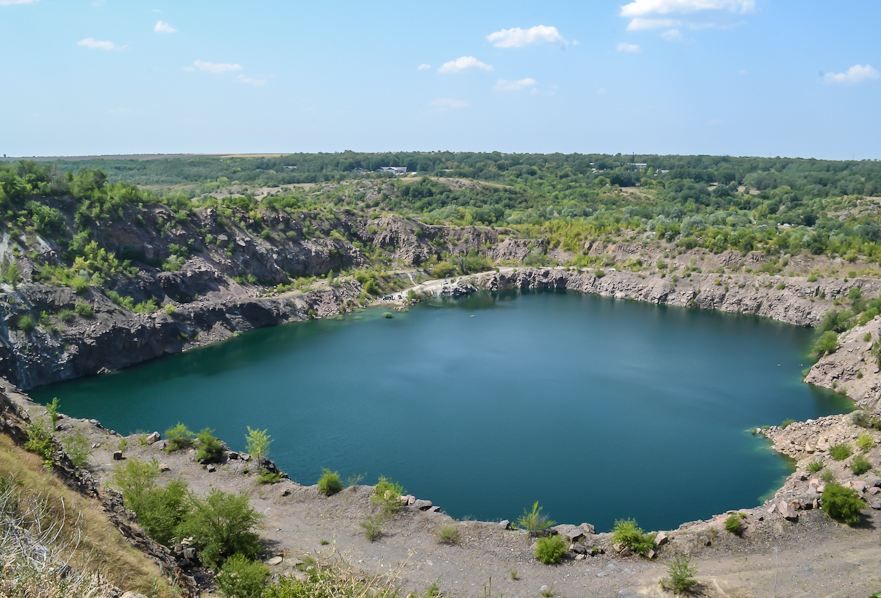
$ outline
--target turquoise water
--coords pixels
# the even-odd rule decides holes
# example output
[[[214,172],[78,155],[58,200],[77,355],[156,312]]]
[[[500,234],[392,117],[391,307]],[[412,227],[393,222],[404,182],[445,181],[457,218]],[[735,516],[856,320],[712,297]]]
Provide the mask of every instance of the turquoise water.
[[[453,516],[486,519],[515,518],[537,498],[556,521],[577,523],[586,521],[608,530],[615,518],[634,517],[647,529],[668,528],[733,508],[753,506],[789,472],[786,461],[748,431],[754,426],[835,413],[847,409],[846,399],[801,383],[810,331],[755,318],[618,301],[572,293],[482,295],[457,302],[422,305],[388,320],[376,309],[339,320],[306,322],[255,331],[215,346],[165,358],[110,375],[38,389],[32,394],[41,401],[60,396],[63,412],[93,418],[120,432],[163,430],[181,420],[191,428],[211,427],[235,448],[243,448],[245,425],[268,428],[274,439],[270,456],[297,481],[314,484],[323,466],[339,470],[344,478],[362,473],[367,484],[383,473],[401,482],[414,495],[430,498]]]

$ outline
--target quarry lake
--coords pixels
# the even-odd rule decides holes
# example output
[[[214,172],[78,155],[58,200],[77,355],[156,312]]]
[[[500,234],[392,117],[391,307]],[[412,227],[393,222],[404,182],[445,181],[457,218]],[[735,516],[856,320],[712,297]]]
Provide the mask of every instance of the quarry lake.
[[[273,437],[271,457],[299,483],[314,484],[324,466],[372,484],[381,473],[401,482],[409,493],[432,500],[453,516],[490,520],[515,519],[537,498],[553,520],[570,523],[591,522],[604,531],[618,518],[635,517],[645,529],[665,529],[735,508],[754,506],[790,472],[788,463],[749,431],[756,426],[837,413],[849,408],[845,398],[801,383],[811,331],[755,318],[627,302],[577,294],[551,293],[479,295],[463,300],[422,304],[388,319],[382,310],[370,310],[336,320],[313,321],[254,331],[218,345],[150,362],[118,373],[36,389],[33,397],[44,402],[57,395],[66,414],[96,419],[122,433],[163,430],[181,420],[194,430],[209,426],[235,449],[244,449],[245,426],[267,428]]]

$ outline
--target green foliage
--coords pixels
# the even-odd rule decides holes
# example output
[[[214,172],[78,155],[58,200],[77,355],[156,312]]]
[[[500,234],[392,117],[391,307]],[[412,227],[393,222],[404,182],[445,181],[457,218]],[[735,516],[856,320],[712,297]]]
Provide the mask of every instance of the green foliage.
[[[845,443],[841,443],[833,446],[829,448],[829,453],[832,458],[837,461],[841,461],[851,456],[852,452],[851,446]]]
[[[676,594],[688,594],[695,590],[698,584],[695,575],[697,574],[696,569],[685,556],[677,556],[672,559],[668,567],[668,577],[661,582],[661,587]]]
[[[382,475],[374,488],[374,491],[371,497],[371,501],[382,509],[385,513],[390,514],[399,511],[401,507],[400,497],[405,493],[403,486],[399,483],[395,482]]]
[[[525,510],[522,516],[518,519],[517,524],[521,529],[525,529],[532,536],[537,536],[545,533],[555,522],[545,515],[542,508],[537,500],[533,504],[531,509],[527,511]]]
[[[857,438],[856,443],[857,447],[863,452],[868,452],[873,447],[875,443],[873,437],[869,434],[862,434]]]
[[[781,430],[786,428],[792,424],[796,421],[792,419],[785,419],[780,425]]]
[[[29,314],[23,314],[17,318],[15,324],[18,329],[26,333],[33,331],[36,327],[36,322],[34,318]]]
[[[271,443],[271,438],[267,430],[253,429],[247,426],[246,441],[246,451],[259,463],[268,456]]]
[[[744,515],[740,513],[732,513],[725,519],[724,526],[727,532],[740,537],[744,531],[744,523],[743,525]]]
[[[540,562],[547,565],[559,564],[563,559],[568,551],[567,543],[563,538],[558,535],[543,537],[538,539],[534,551],[534,556]]]
[[[379,516],[370,516],[359,524],[363,530],[365,536],[369,541],[374,542],[381,538],[383,534],[382,530],[383,518]]]
[[[264,470],[258,474],[258,483],[265,485],[270,484],[274,484],[280,482],[283,478],[282,474],[279,472]]]
[[[881,430],[881,417],[877,417],[870,413],[863,411],[855,411],[852,416],[852,420],[854,424],[863,428]]]
[[[168,453],[190,448],[194,445],[194,434],[183,423],[179,422],[176,425],[166,430],[164,434],[166,440],[165,449]]]
[[[824,465],[822,461],[818,460],[814,460],[808,464],[807,470],[811,473],[816,473],[823,469]]]
[[[48,417],[49,415],[52,431],[56,428],[59,419],[59,415],[60,401],[58,397],[53,397],[51,401],[46,404],[46,409]]]
[[[260,562],[253,561],[239,554],[235,554],[226,560],[216,578],[217,586],[221,594],[228,598],[260,598],[270,575],[268,568]]]
[[[654,548],[654,534],[647,533],[637,526],[637,522],[633,519],[615,521],[612,534],[613,543],[619,544],[637,554],[645,556]]]
[[[28,424],[27,429],[27,439],[24,445],[25,449],[38,455],[43,459],[44,464],[48,469],[52,466],[55,447],[51,429],[45,420],[41,419],[36,419]]]
[[[16,287],[21,281],[21,271],[18,265],[13,261],[7,261],[5,260],[0,265],[0,283],[4,283]]]
[[[91,305],[83,301],[76,301],[74,308],[74,312],[79,316],[85,318],[90,318],[94,317],[94,311]]]
[[[63,439],[62,445],[66,454],[67,454],[74,466],[81,469],[87,466],[89,458],[91,454],[91,442],[84,432],[79,430],[70,434]]]
[[[461,541],[461,535],[459,529],[454,525],[444,525],[437,530],[437,538],[439,543],[447,545],[459,545]]]
[[[854,490],[833,482],[827,483],[822,495],[822,508],[825,513],[835,520],[851,525],[857,524],[861,518],[861,511],[864,505],[857,492]]]
[[[318,489],[320,493],[326,496],[330,496],[339,492],[343,489],[343,485],[339,473],[328,469],[323,469],[322,474],[318,481]]]
[[[854,475],[861,475],[867,472],[871,469],[871,463],[862,455],[858,455],[851,461],[850,468]]]
[[[205,499],[190,497],[191,511],[178,528],[179,535],[192,537],[196,545],[200,550],[200,559],[209,566],[215,568],[223,564],[226,559],[237,553],[248,558],[256,558],[262,552],[262,545],[255,531],[262,518],[250,505],[246,495],[229,494],[218,490],[212,490]]]
[[[224,453],[224,447],[222,442],[213,434],[213,430],[204,427],[196,436],[196,460],[201,463],[216,463],[222,461]]]
[[[838,334],[831,330],[827,330],[819,336],[812,346],[811,353],[815,360],[836,351],[838,346]]]

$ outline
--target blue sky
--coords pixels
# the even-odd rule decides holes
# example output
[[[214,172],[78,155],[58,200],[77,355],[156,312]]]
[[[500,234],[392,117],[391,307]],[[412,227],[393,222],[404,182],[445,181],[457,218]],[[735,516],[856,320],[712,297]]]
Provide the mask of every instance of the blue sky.
[[[0,0],[0,45],[4,74],[0,155],[62,155],[108,153],[243,152],[370,150],[455,150],[537,152],[699,153],[881,159],[881,73],[881,3],[876,0],[658,0],[405,2],[390,1],[98,0]]]

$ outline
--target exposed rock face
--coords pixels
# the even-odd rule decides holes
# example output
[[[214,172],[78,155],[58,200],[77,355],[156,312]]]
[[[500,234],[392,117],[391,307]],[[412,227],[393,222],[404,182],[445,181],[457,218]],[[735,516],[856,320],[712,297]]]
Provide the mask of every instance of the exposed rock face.
[[[848,395],[862,408],[881,416],[881,369],[878,356],[873,354],[872,347],[881,337],[881,315],[862,326],[857,326],[839,336],[839,348],[834,352],[821,358],[811,369],[806,378],[806,382],[835,389]]]
[[[499,272],[480,275],[464,279],[479,288],[493,290],[516,289],[565,289],[617,298],[761,316],[800,326],[816,325],[833,305],[834,299],[846,296],[848,289],[854,286],[860,286],[868,296],[881,294],[879,281],[867,279],[837,280],[825,278],[812,283],[800,278],[764,277],[744,274],[721,275],[698,273],[674,281],[654,274],[609,270],[600,275],[598,270],[581,270],[562,268],[503,268]]]

